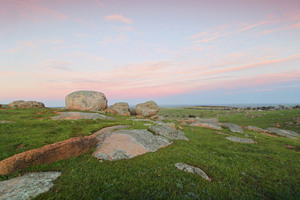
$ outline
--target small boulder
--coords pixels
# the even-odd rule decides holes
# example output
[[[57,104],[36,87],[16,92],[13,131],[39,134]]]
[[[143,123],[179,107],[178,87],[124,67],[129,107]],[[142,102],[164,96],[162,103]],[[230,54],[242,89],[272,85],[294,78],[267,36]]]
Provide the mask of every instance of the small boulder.
[[[270,133],[271,131],[257,127],[253,126],[248,125],[250,126],[245,127],[249,130],[259,132]]]
[[[89,110],[94,111],[103,110],[107,108],[107,100],[104,94],[100,92],[94,91],[77,91],[67,95],[65,99],[66,106],[68,109],[77,110]]]
[[[176,163],[175,166],[177,169],[182,170],[186,172],[187,172],[199,175],[203,178],[208,181],[212,181],[211,180],[204,171],[203,171],[199,168],[189,165],[188,165],[184,163]]]
[[[158,113],[159,109],[160,110],[157,104],[153,101],[146,101],[148,102],[138,104],[137,106],[136,104],[135,110],[136,114],[143,117],[150,117]]]
[[[106,112],[113,114],[119,115],[123,115],[128,116],[130,115],[129,107],[128,103],[122,102],[118,102],[120,103],[116,103],[108,107],[105,111]]]
[[[36,172],[34,173],[29,173],[22,176],[3,181],[0,182],[0,199],[18,200],[22,199],[23,200],[28,200],[33,198],[37,196],[42,193],[49,191],[54,185],[53,181],[58,178],[61,174],[61,172]]]
[[[247,138],[242,138],[231,136],[229,136],[225,138],[227,138],[227,139],[234,142],[245,143],[257,143],[251,139]]]
[[[43,108],[45,107],[44,103],[35,101],[28,101],[18,100],[20,101],[15,101],[9,104],[9,107],[14,108],[22,108],[20,109],[27,108]]]
[[[190,126],[194,126],[206,128],[217,130],[221,130],[222,129],[220,125],[216,123],[208,122],[200,122],[196,121],[198,122],[194,122],[190,124]]]
[[[225,123],[221,125],[224,125],[222,126],[229,128],[231,132],[242,133],[244,133],[244,131],[242,127],[235,124],[229,123]]]
[[[170,127],[166,126],[152,126],[148,128],[151,130],[154,134],[162,136],[172,140],[188,140],[188,139],[182,131],[174,129]]]

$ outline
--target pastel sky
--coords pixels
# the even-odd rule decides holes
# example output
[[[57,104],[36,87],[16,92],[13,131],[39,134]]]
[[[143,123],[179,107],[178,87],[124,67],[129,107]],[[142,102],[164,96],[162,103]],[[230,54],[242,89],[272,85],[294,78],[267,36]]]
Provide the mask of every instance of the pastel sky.
[[[300,0],[222,0],[93,0],[0,0],[0,103],[8,103],[15,100],[36,100],[44,102],[48,106],[64,106],[64,97],[75,90],[94,90],[104,92],[110,104],[120,101],[125,101],[131,104],[153,99],[159,104],[220,104],[243,103],[300,103]]]

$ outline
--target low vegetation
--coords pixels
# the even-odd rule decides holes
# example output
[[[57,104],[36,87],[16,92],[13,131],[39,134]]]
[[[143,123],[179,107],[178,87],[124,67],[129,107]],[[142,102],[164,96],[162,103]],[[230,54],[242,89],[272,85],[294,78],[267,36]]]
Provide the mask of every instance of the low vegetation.
[[[48,192],[40,195],[34,199],[188,199],[300,199],[300,163],[299,159],[300,141],[282,137],[273,137],[248,130],[244,133],[257,142],[256,144],[247,144],[235,143],[226,139],[225,135],[216,134],[214,130],[180,125],[190,141],[176,141],[171,145],[154,152],[126,160],[100,162],[89,153],[84,155],[46,165],[32,167],[7,176],[0,176],[0,180],[5,180],[28,172],[41,171],[61,171],[62,175],[55,181],[55,186]],[[129,129],[140,129],[147,127],[143,125],[149,122],[141,122],[126,120],[131,117],[115,116],[115,121],[103,120],[60,120],[54,121],[49,119],[59,111],[63,110],[45,108],[41,109],[0,109],[0,121],[12,121],[16,123],[0,123],[0,161],[18,153],[77,136],[86,136],[104,127],[121,124],[131,125]],[[175,109],[164,108],[157,114],[165,117],[165,121],[175,121],[177,128],[180,122],[174,119],[185,119],[189,116],[205,118],[218,118],[220,122],[229,122],[244,126],[251,125],[263,128],[276,127],[300,132],[299,123],[300,110],[249,111],[245,110],[240,111],[234,110],[205,110]],[[179,162],[186,163],[202,169],[213,180],[209,182],[196,175],[177,170],[174,165]],[[238,133],[233,133],[224,128],[222,132],[238,137],[245,137]]]

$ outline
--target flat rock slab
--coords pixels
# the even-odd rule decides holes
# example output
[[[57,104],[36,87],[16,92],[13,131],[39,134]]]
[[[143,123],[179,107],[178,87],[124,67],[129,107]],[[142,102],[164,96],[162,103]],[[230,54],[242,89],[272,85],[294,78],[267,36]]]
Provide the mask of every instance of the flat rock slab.
[[[13,121],[0,121],[0,123],[16,123]]]
[[[233,141],[233,142],[246,143],[257,143],[251,139],[247,138],[242,138],[231,136],[229,136],[225,138],[228,138],[226,139]]]
[[[31,173],[23,175],[23,176],[0,182],[0,199],[3,200],[28,200],[33,198],[42,193],[49,191],[54,185],[53,181],[58,178],[61,174],[61,172],[38,172],[34,173]]]
[[[238,125],[230,123],[225,123],[221,125],[228,128],[229,128],[231,132],[242,133],[244,133],[244,131],[242,127]]]
[[[210,122],[194,122],[189,125],[192,126],[207,128],[216,130],[220,130],[222,129],[220,125],[216,123]]]
[[[66,120],[74,120],[87,119],[91,119],[95,120],[98,119],[111,120],[115,120],[115,118],[110,117],[97,113],[93,113],[75,112],[61,112],[59,116],[55,116],[50,119],[55,120],[61,120],[59,119]]]
[[[255,131],[261,134],[270,136],[275,137],[280,137],[278,135],[274,135],[270,134],[271,132],[271,131],[257,127],[253,126],[248,126],[246,127],[248,130]]]
[[[166,126],[150,126],[149,128],[154,134],[162,136],[167,138],[171,140],[188,140],[188,139],[182,131],[174,129],[170,127]]]
[[[197,118],[195,119],[199,122],[209,123],[213,123],[218,124],[219,122],[217,118]]]
[[[280,129],[276,128],[267,128],[267,130],[268,130],[272,133],[274,133],[281,136],[287,137],[289,138],[298,140],[299,139],[295,137],[299,137],[300,135],[299,133],[293,131]]]
[[[170,145],[172,142],[166,138],[159,136],[154,135],[150,132],[144,129],[138,130],[120,130],[110,133],[106,133],[98,136],[99,143],[98,144],[95,151],[94,150],[93,156],[101,160],[111,160],[109,161],[124,159],[129,159],[134,157],[140,155],[144,154],[148,152],[154,152],[163,147]]]
[[[212,181],[211,180],[204,171],[203,171],[199,168],[189,165],[188,165],[184,163],[176,163],[175,166],[177,169],[182,170],[186,172],[187,172],[199,175],[203,178],[208,181]]]

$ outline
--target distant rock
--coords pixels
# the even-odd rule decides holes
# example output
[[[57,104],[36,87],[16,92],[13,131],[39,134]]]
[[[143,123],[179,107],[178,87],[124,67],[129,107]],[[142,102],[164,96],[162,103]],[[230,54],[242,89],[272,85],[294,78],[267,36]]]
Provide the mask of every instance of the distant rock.
[[[188,165],[184,163],[176,163],[175,166],[177,169],[182,170],[186,172],[187,172],[199,175],[203,178],[208,181],[212,181],[211,180],[204,171],[203,171],[199,168],[189,165]]]
[[[229,128],[231,132],[242,133],[244,133],[244,131],[242,127],[238,125],[230,123],[223,123],[222,126]]]
[[[148,128],[150,129],[149,130],[153,132],[154,134],[162,136],[172,140],[188,140],[188,139],[182,131],[174,129],[170,127],[166,126],[152,126]]]
[[[28,200],[33,198],[37,196],[42,193],[49,191],[54,185],[53,181],[58,178],[61,174],[61,172],[36,172],[34,173],[29,173],[22,176],[3,181],[0,182],[0,199],[5,200]]]
[[[217,118],[197,118],[199,117],[196,118],[197,122],[210,123],[218,124],[219,122]]]
[[[74,120],[87,119],[91,119],[95,120],[98,119],[111,120],[115,120],[115,118],[110,117],[97,113],[93,113],[75,112],[61,112],[60,115],[56,116],[54,116],[50,119],[55,120]]]
[[[93,156],[101,160],[111,160],[109,161],[124,159],[128,159],[144,154],[148,152],[156,152],[159,148],[167,146],[171,144],[172,142],[166,138],[159,136],[154,135],[150,132],[144,129],[140,129],[138,130],[120,130],[110,133],[105,133],[98,136],[99,143],[98,144],[95,151],[94,150]]]
[[[257,143],[251,139],[247,138],[242,138],[231,136],[229,136],[225,138],[228,138],[226,139],[233,141],[233,142],[246,143]]]
[[[158,113],[160,109],[159,108],[157,104],[153,101],[146,101],[148,102],[138,104],[137,106],[136,104],[135,110],[136,114],[143,117],[150,117]]]
[[[257,127],[253,126],[248,126],[246,127],[249,131],[250,130],[258,132],[261,132],[270,133],[271,131]]]
[[[156,124],[160,126],[169,127],[173,129],[176,129],[176,127],[174,123],[170,122],[171,123],[166,123],[158,121],[159,122],[155,122]]]
[[[20,109],[27,108],[43,108],[45,107],[44,103],[35,101],[28,101],[18,100],[20,101],[15,101],[9,104],[8,103],[9,107],[14,108],[22,108]]]
[[[103,110],[107,108],[107,100],[104,94],[100,92],[94,91],[77,91],[67,95],[65,99],[66,106],[68,109],[75,110],[87,110],[94,111]]]
[[[197,121],[190,124],[190,126],[193,126],[207,128],[216,130],[220,130],[222,129],[220,125],[216,123],[208,122],[199,122]]]
[[[108,107],[105,111],[106,112],[108,112],[112,114],[121,115],[129,116],[130,114],[129,107],[128,103],[122,102],[118,102],[120,103],[116,103]]]
[[[280,129],[276,128],[267,128],[267,130],[268,130],[272,133],[274,133],[281,136],[287,137],[293,139],[299,139],[295,137],[299,137],[300,135],[299,133],[293,131]]]
[[[0,123],[15,123],[17,122],[11,121],[0,121]]]

